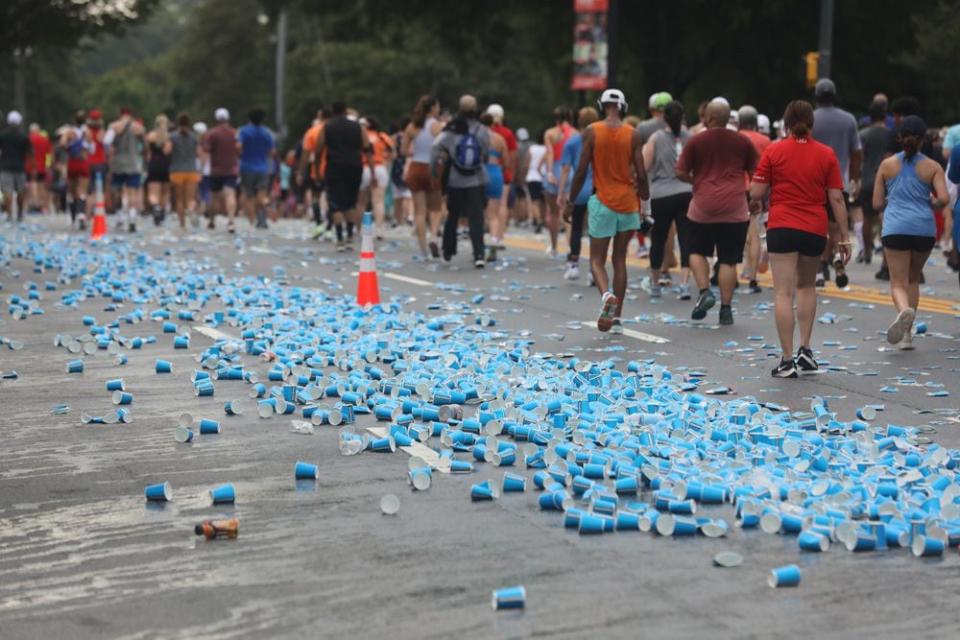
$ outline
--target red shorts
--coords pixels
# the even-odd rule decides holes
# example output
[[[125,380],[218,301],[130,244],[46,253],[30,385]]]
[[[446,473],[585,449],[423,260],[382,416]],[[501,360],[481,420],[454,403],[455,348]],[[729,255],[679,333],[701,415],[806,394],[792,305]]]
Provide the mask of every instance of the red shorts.
[[[85,159],[69,159],[67,165],[67,174],[68,178],[90,177],[89,162]]]

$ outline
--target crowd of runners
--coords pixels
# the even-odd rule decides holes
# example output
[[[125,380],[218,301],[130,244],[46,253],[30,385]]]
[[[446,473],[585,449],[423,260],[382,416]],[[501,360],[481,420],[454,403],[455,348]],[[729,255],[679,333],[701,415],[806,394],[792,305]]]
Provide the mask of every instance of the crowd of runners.
[[[546,254],[566,261],[564,279],[579,280],[584,232],[589,243],[589,280],[601,297],[597,326],[602,331],[623,332],[621,318],[627,287],[629,253],[650,261],[642,287],[652,299],[671,291],[681,300],[693,300],[692,320],[703,320],[719,300],[719,325],[734,324],[733,295],[742,280],[748,292],[759,292],[758,276],[769,271],[774,285],[776,323],[784,356],[772,375],[788,378],[819,369],[810,346],[818,289],[832,279],[840,289],[850,284],[845,268],[851,259],[869,264],[882,252],[877,279],[888,280],[897,315],[886,335],[890,343],[909,350],[924,268],[935,247],[943,251],[951,268],[960,268],[952,211],[960,175],[960,125],[937,131],[926,126],[917,99],[874,96],[863,119],[835,106],[837,88],[828,78],[815,85],[815,104],[794,100],[775,122],[748,104],[734,110],[723,96],[702,102],[694,115],[664,90],[649,96],[647,120],[633,116],[623,91],[606,89],[593,107],[554,109],[547,127],[511,129],[504,107],[464,95],[450,112],[433,96],[423,95],[406,118],[388,127],[338,101],[320,109],[308,130],[281,148],[261,109],[250,110],[243,125],[235,128],[227,108],[215,109],[212,126],[181,113],[173,119],[162,113],[149,122],[123,108],[109,123],[100,110],[78,111],[73,122],[49,132],[12,110],[0,135],[0,190],[9,219],[21,220],[25,213],[69,212],[73,226],[82,231],[98,205],[114,215],[115,227],[135,232],[144,215],[159,227],[173,211],[180,230],[205,224],[212,230],[223,217],[227,232],[237,232],[237,217],[259,230],[282,217],[312,218],[313,237],[333,243],[337,251],[351,251],[361,212],[371,211],[379,238],[391,228],[410,226],[416,260],[449,262],[457,255],[459,237],[468,237],[473,265],[482,269],[508,247],[507,236],[522,228],[543,235]]]

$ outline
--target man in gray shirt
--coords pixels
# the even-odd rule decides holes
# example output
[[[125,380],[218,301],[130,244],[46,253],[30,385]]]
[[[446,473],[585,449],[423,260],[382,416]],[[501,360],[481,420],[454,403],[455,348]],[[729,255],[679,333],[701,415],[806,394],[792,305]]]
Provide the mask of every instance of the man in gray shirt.
[[[489,130],[477,120],[477,102],[474,96],[465,95],[460,98],[457,115],[443,130],[434,142],[431,153],[431,165],[435,176],[442,176],[447,198],[448,213],[443,234],[443,259],[448,262],[457,251],[457,229],[460,217],[465,216],[468,220],[475,268],[485,267],[484,226],[484,211],[486,203],[485,188],[488,178],[485,166],[489,155],[490,139]]]
[[[648,103],[648,107],[651,117],[637,125],[636,130],[640,136],[641,144],[645,144],[655,132],[669,128],[664,119],[664,109],[672,100],[671,94],[665,91],[661,91],[653,94],[649,98]]]
[[[831,147],[837,157],[844,182],[845,199],[849,201],[857,199],[860,187],[862,152],[857,122],[852,114],[834,106],[836,95],[836,87],[832,80],[822,77],[815,86],[815,93],[817,108],[814,112],[814,124],[812,135],[815,140]],[[815,283],[821,288],[830,277],[829,265],[835,252],[835,239],[840,234],[832,213],[828,205],[827,210],[829,222],[829,237],[821,262],[821,274]],[[836,270],[836,283],[839,288],[845,287],[849,282],[842,262],[838,260],[835,264]]]
[[[861,129],[859,133],[863,153],[862,178],[859,201],[862,212],[862,256],[858,256],[858,260],[870,265],[874,244],[874,225],[879,222],[879,213],[872,205],[875,177],[880,164],[887,156],[894,134],[886,125],[886,103],[875,100],[870,106],[868,114],[871,124]]]

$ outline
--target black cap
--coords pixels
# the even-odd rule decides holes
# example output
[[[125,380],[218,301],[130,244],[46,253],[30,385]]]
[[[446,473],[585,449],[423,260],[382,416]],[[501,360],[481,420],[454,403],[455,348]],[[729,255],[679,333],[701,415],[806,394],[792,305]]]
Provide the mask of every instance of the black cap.
[[[196,524],[194,530],[196,535],[204,535],[204,529],[202,524]]]
[[[903,135],[907,135],[922,138],[926,135],[927,127],[923,119],[916,115],[909,115],[902,119],[897,130],[898,134]]]
[[[836,87],[833,81],[828,78],[820,78],[815,85],[815,96],[819,98],[828,96],[833,97],[836,95]]]

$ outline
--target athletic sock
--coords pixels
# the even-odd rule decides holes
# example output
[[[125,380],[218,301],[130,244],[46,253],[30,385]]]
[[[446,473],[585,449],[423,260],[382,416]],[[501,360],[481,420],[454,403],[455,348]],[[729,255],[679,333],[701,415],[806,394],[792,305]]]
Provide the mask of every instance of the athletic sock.
[[[322,216],[319,203],[315,201],[312,205],[313,216],[315,223],[319,226],[322,222]]]
[[[862,252],[864,250],[863,233],[863,221],[859,221],[854,223],[854,235],[857,246],[858,252]]]
[[[732,305],[726,304],[721,304],[721,310],[728,309],[732,309]]]
[[[337,242],[343,242],[343,224],[334,224],[335,227]]]

